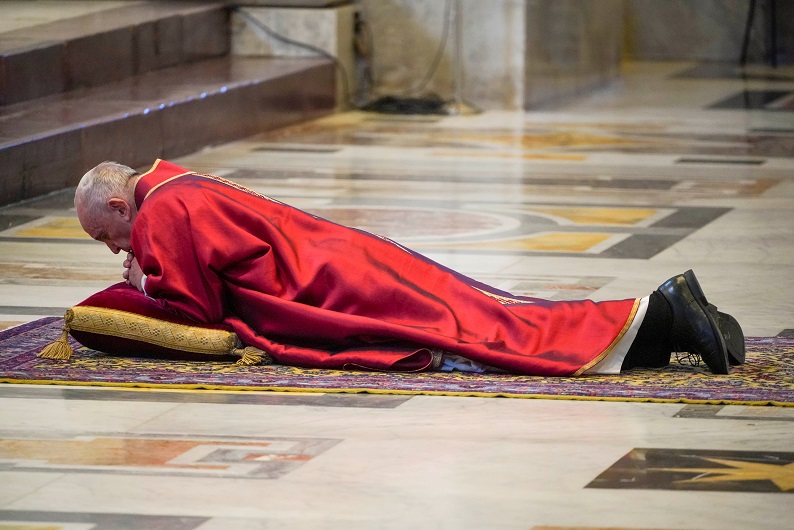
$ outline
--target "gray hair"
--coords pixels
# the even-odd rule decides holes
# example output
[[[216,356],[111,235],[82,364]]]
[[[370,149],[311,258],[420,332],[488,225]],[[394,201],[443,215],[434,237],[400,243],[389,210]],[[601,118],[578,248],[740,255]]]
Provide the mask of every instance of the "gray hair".
[[[132,178],[139,174],[130,167],[115,162],[105,161],[88,171],[81,179],[76,189],[74,202],[76,207],[80,203],[91,216],[100,213],[110,198],[117,197],[127,200],[130,204],[134,204],[134,189],[130,185]]]

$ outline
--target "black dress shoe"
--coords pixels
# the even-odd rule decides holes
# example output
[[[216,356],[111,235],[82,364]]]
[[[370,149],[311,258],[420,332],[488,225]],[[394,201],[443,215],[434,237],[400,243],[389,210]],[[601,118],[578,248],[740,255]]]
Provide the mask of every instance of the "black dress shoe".
[[[717,310],[717,322],[728,351],[730,365],[734,366],[744,364],[745,360],[745,343],[743,331],[738,322],[734,317],[729,314]]]
[[[715,305],[708,303],[704,295],[699,301],[706,306],[710,314],[716,314],[717,323],[727,348],[728,353],[729,365],[734,366],[745,364],[745,343],[743,331],[737,320],[732,315],[719,311]]]
[[[708,304],[693,271],[689,270],[683,274],[670,278],[657,289],[670,304],[673,314],[673,327],[672,332],[676,347],[683,351],[698,354],[714,374],[729,374],[729,362],[727,348],[717,321],[718,315],[715,307]]]

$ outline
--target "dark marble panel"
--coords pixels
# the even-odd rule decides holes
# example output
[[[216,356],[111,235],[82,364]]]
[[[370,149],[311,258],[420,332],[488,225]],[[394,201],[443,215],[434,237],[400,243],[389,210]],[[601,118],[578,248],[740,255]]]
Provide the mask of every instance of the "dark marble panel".
[[[773,127],[775,128],[749,128],[747,133],[754,134],[762,134],[785,135],[794,135],[794,128]]]
[[[649,259],[682,239],[682,235],[633,234],[633,235],[600,253],[598,256],[608,258],[631,259]]]
[[[590,483],[586,488],[683,490],[782,493],[794,493],[790,478],[794,460],[794,453],[786,452],[638,448],[631,451]]]
[[[135,73],[133,46],[134,27],[127,27],[79,38],[67,42],[65,46],[65,60],[67,80],[67,89],[95,86],[127,78]]]
[[[314,147],[308,146],[304,147],[283,145],[273,145],[271,146],[261,146],[251,149],[255,152],[294,152],[317,153],[329,154],[339,152],[341,148]]]
[[[151,162],[162,155],[163,138],[160,119],[161,113],[155,111],[116,119],[81,129],[81,167],[86,171],[101,162],[108,160],[116,161],[132,167]],[[71,185],[76,185],[82,173],[75,175]]]
[[[729,165],[740,165],[759,166],[765,164],[767,160],[759,159],[728,159],[706,158],[680,158],[675,161],[676,164],[706,164]]]
[[[77,131],[43,137],[38,141],[9,146],[0,149],[0,204],[6,204],[26,199],[68,187],[70,175],[79,171],[79,135]]]
[[[752,66],[743,67],[734,63],[711,62],[707,63],[700,63],[696,65],[685,69],[672,75],[671,78],[678,79],[738,79],[771,81],[794,81],[794,75],[779,72],[771,68]]]
[[[150,2],[143,5],[122,6],[36,26],[34,31],[28,28],[7,32],[0,36],[0,62],[7,62],[11,65],[0,69],[0,105],[24,101],[78,87],[97,86],[110,81],[123,79],[133,73],[149,71],[175,65],[187,60],[194,60],[225,55],[229,52],[228,12],[223,2]],[[184,23],[191,24],[191,33],[187,37],[183,30]]]
[[[712,104],[707,108],[716,109],[723,109],[754,110],[789,111],[794,109],[780,108],[776,108],[772,105],[777,101],[792,94],[791,90],[746,90]]]
[[[75,174],[78,178],[83,174],[80,156],[80,129],[54,135],[26,144],[24,183],[24,198],[30,198],[75,185]]]
[[[5,214],[0,214],[0,232],[34,220],[40,217],[37,216]]]
[[[231,393],[207,391],[164,392],[151,390],[143,391],[90,388],[75,388],[40,386],[30,387],[17,386],[0,388],[0,395],[4,398],[29,399],[56,399],[102,401],[117,401],[238,404],[248,404],[290,406],[303,406],[345,408],[362,408],[391,409],[399,406],[413,397],[403,395],[349,394],[340,393],[314,394],[309,395],[272,392],[257,392]],[[1,306],[0,313],[6,313]]]
[[[141,73],[179,64],[183,59],[183,51],[182,47],[183,37],[183,19],[179,15],[139,24],[135,36],[136,72]]]
[[[684,407],[672,417],[679,418],[693,418],[704,419],[727,420],[739,420],[744,422],[751,421],[755,423],[772,421],[775,422],[781,421],[794,422],[794,416],[781,416],[756,414],[750,415],[719,415],[719,412],[726,406],[722,405],[710,405],[692,404]],[[781,410],[776,408],[753,407],[754,411],[762,413],[766,410]]]
[[[9,214],[20,215],[34,215],[38,217],[52,213],[58,215],[63,215],[63,210],[73,208],[74,188],[68,188],[58,192],[54,192],[45,196],[31,199],[27,201],[23,204],[10,207],[3,211]]]
[[[163,109],[163,155],[168,157],[181,156],[204,146],[233,140],[252,135],[259,132],[303,121],[330,113],[334,108],[333,67],[330,63],[300,71],[294,71],[281,76],[268,76],[238,87],[221,88],[213,93],[204,92],[188,101]],[[239,74],[231,64],[230,78]]]
[[[76,239],[64,238],[54,238],[32,237],[0,236],[0,241],[5,242],[26,243],[30,243],[44,245],[67,245],[71,247],[75,245],[95,245],[96,242],[87,238]]]
[[[8,53],[0,56],[0,105],[6,105],[61,92],[66,88],[66,79],[63,58],[64,48],[62,44],[45,43],[37,46],[23,49],[16,53]]]
[[[11,315],[31,315],[54,316],[62,316],[68,308],[64,307],[38,307],[16,306],[0,306],[0,313]],[[13,241],[17,241],[15,238]],[[9,238],[8,240],[13,240]]]
[[[290,72],[274,80],[270,90],[258,92],[251,105],[260,111],[258,122],[259,131],[280,127],[290,124],[313,119],[333,112],[336,103],[335,70],[331,63],[312,66],[301,72]]]
[[[42,511],[0,510],[0,523],[23,523],[19,526],[15,525],[9,528],[43,528],[54,529],[66,525],[81,524],[96,530],[195,530],[211,519],[206,517],[155,515],[107,513],[89,513]],[[31,525],[23,524],[30,521]]]
[[[201,97],[157,111],[161,116],[162,130],[162,152],[164,157],[177,157],[193,152],[201,146],[220,143],[227,137],[230,141],[229,131],[238,120],[231,118],[237,115],[234,108],[238,99],[238,95],[235,91],[226,96],[212,96],[210,100]],[[224,107],[228,111],[228,115],[224,111]]]
[[[654,227],[698,229],[708,224],[729,212],[732,208],[713,208],[683,207],[653,224]]]
[[[0,205],[17,202],[23,199],[24,170],[26,146],[25,144],[17,144],[15,145],[8,145],[0,148]]]
[[[17,139],[50,134],[54,131],[71,129],[157,109],[163,109],[196,100],[220,96],[215,104],[230,105],[226,118],[237,116],[237,124],[229,123],[226,127],[246,128],[232,139],[307,118],[306,108],[319,107],[324,103],[323,114],[331,110],[333,98],[315,97],[316,73],[312,66],[323,63],[316,61],[268,60],[253,61],[222,58],[153,72],[107,86],[90,88],[74,93],[52,96],[43,101],[27,102],[0,109],[0,137],[6,145]],[[273,91],[285,90],[297,104],[287,105],[283,100],[265,105],[263,100],[280,97]],[[276,81],[286,76],[291,80],[285,83],[263,87],[261,83]],[[296,92],[295,85],[308,86]],[[218,135],[218,141],[227,141],[223,135]],[[242,94],[226,94],[240,89]],[[332,73],[331,65],[322,65]],[[323,88],[330,92],[329,84]]]
[[[146,165],[159,156],[180,156],[209,145],[231,141],[263,131],[321,116],[334,111],[334,69],[329,60],[253,60],[225,57],[146,73],[121,82],[0,108],[0,162],[0,205],[74,185],[86,170],[104,159],[116,159],[132,166]]]

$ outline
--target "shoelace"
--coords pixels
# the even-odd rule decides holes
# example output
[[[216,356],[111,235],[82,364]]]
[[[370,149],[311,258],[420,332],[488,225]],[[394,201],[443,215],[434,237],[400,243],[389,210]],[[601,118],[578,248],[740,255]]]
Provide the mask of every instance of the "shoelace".
[[[674,352],[676,359],[678,363],[683,365],[687,364],[694,367],[698,367],[702,364],[702,360],[701,356],[695,353],[685,352]]]

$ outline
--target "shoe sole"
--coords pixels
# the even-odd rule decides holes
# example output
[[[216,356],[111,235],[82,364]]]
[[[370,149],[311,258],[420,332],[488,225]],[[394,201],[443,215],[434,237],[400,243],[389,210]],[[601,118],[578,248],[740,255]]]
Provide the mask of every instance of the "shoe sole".
[[[745,343],[743,331],[738,322],[734,317],[729,314],[718,311],[714,306],[717,316],[717,321],[728,351],[730,364],[734,366],[744,364],[745,362]]]
[[[698,288],[700,295],[693,292],[716,320],[726,346],[728,352],[729,364],[733,366],[744,364],[746,356],[744,335],[741,327],[736,319],[729,314],[718,311],[715,305],[708,303],[708,302],[698,283]],[[694,277],[694,273],[690,269],[691,275],[684,277],[689,281]]]
[[[710,324],[719,345],[720,349],[723,353],[723,362],[715,369],[709,365],[709,369],[716,374],[729,374],[730,370],[730,361],[726,343],[717,321],[718,317],[718,312],[715,306],[708,303],[700,285],[691,268],[683,274],[685,281],[689,288],[695,300],[704,312]]]
[[[717,307],[706,300],[705,295],[701,296],[696,295],[701,303],[706,306],[711,315],[716,318],[717,324],[727,348],[729,360],[729,365],[734,366],[744,364],[746,355],[745,348],[745,343],[743,331],[738,322],[732,315],[718,311]],[[701,289],[701,295],[703,294]]]

